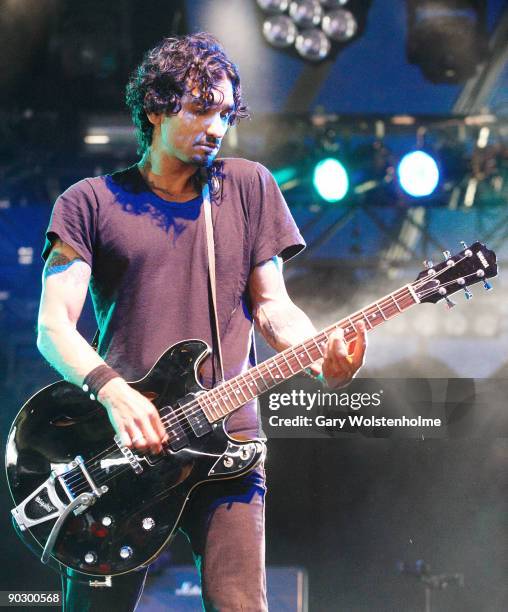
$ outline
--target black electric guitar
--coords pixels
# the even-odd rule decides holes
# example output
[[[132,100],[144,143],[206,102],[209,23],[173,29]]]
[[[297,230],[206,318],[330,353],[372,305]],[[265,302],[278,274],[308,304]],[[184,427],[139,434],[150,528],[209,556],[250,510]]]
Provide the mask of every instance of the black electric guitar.
[[[22,540],[45,561],[55,566],[62,565],[92,576],[102,576],[122,574],[151,563],[172,538],[186,503],[195,488],[203,483],[238,477],[252,470],[264,457],[264,444],[259,441],[235,441],[223,429],[227,416],[247,402],[302,371],[321,357],[329,335],[340,326],[348,342],[356,337],[355,327],[362,319],[370,330],[419,303],[445,300],[451,305],[450,295],[473,284],[481,281],[489,289],[488,279],[497,275],[496,255],[477,241],[456,255],[445,254],[445,261],[420,273],[416,280],[322,331],[304,342],[287,349],[264,362],[210,390],[204,389],[196,380],[196,369],[211,351],[205,342],[197,340],[184,341],[168,348],[145,377],[130,384],[154,403],[168,432],[169,440],[162,453],[156,456],[123,447],[111,426],[105,410],[78,387],[65,381],[56,382],[35,394],[20,410],[10,430],[6,451],[7,478],[15,506],[12,512],[14,524]]]

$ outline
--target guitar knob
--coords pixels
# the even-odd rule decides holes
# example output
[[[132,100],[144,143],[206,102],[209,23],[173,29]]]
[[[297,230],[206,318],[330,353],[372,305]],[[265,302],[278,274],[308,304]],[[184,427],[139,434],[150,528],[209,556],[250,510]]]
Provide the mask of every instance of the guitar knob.
[[[464,289],[465,298],[468,300],[472,299],[473,295],[471,291],[466,287]]]
[[[492,285],[487,281],[485,279],[483,283],[485,290],[489,291],[493,289]]]
[[[89,565],[95,564],[97,562],[97,558],[98,558],[96,553],[92,551],[89,551],[85,554],[84,559],[85,563]]]
[[[445,298],[447,308],[450,309],[452,308],[457,304],[451,300],[447,295]]]
[[[424,260],[423,262],[423,266],[424,264],[425,268],[430,269],[433,267],[433,261],[429,259],[430,260]]]
[[[125,560],[130,558],[133,554],[133,549],[129,546],[122,546],[119,552],[120,557]]]
[[[226,456],[223,461],[223,463],[226,468],[230,468],[233,466],[234,462],[234,461],[231,457],[227,456]]]
[[[448,250],[444,250],[443,253],[444,259],[447,260],[450,258],[451,254],[452,253]]]

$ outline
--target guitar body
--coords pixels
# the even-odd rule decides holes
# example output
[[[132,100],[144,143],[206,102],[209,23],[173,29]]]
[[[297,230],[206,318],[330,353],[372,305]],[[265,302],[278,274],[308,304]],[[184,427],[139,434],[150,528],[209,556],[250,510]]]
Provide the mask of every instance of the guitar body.
[[[170,426],[177,411],[179,431],[184,439],[172,445],[160,455],[131,453],[114,442],[114,434],[105,409],[75,385],[62,381],[48,386],[32,397],[20,410],[10,430],[6,453],[7,479],[16,508],[12,511],[18,533],[25,543],[40,556],[57,518],[65,507],[81,493],[98,489],[100,493],[91,506],[71,512],[63,523],[51,552],[53,566],[57,562],[77,571],[96,576],[122,574],[153,561],[173,536],[187,500],[195,488],[203,483],[237,477],[251,471],[263,458],[264,445],[257,441],[239,442],[228,437],[224,429],[224,420],[206,425],[207,433],[196,435],[178,407],[179,403],[187,403],[204,391],[196,379],[197,366],[210,352],[205,342],[192,340],[176,344],[165,352],[147,375],[131,385],[150,399]],[[85,470],[71,464],[81,456]]]

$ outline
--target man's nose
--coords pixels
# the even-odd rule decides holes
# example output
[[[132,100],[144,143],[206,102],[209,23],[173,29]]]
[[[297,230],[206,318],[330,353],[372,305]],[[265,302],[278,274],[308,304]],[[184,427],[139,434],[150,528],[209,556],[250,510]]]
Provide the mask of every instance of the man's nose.
[[[210,122],[207,128],[207,135],[217,140],[222,139],[226,132],[228,128],[227,120],[226,122],[218,112],[212,117]]]

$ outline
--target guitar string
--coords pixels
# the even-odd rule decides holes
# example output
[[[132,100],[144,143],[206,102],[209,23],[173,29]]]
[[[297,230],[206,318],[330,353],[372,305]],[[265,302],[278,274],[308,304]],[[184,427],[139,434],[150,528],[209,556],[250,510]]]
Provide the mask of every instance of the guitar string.
[[[192,429],[192,426],[183,424],[180,419],[181,416],[187,417],[199,414],[203,409],[203,407],[198,399],[178,408],[180,410],[173,410],[172,413],[161,419],[165,427],[167,425],[171,427],[178,422],[183,434],[191,433]],[[355,324],[361,320],[365,318],[368,322],[368,315],[377,310],[381,311],[384,310],[384,305],[395,297],[401,297],[397,294],[403,293],[409,289],[407,285],[392,293],[389,297],[383,298],[376,303],[359,312],[360,317],[355,320],[356,313],[347,318],[344,323],[350,322],[354,330],[355,328]],[[277,358],[282,354],[280,353],[275,357],[274,362],[282,373],[281,365],[284,369],[289,365],[289,376],[284,376],[283,380],[287,379],[294,375],[299,373],[303,368],[294,372],[292,370],[289,362],[284,356],[277,364]],[[417,280],[410,284],[413,288],[417,288],[418,282],[421,287],[450,268],[448,267],[442,270],[431,277],[427,277]],[[433,293],[436,293],[440,287],[445,287],[456,282],[456,278],[452,280],[442,284],[438,287],[431,287],[426,292],[422,292],[420,297],[424,297]],[[97,459],[101,456],[107,454],[112,450],[117,450],[118,446],[112,445],[94,457],[88,459],[86,463],[97,463]],[[67,482],[71,487],[78,480],[83,480],[83,484],[86,484],[86,480],[80,471],[75,476],[71,477]],[[336,324],[327,328],[311,339],[313,341],[317,340],[319,337],[323,336],[327,337],[327,331],[340,326]],[[89,469],[89,474],[96,473],[103,474],[103,468],[99,467]],[[215,389],[216,391],[227,384],[231,387],[235,380],[236,379],[230,379]],[[265,367],[266,371],[270,374],[270,376],[275,383],[275,385],[282,381],[281,380],[273,377],[266,366]],[[251,398],[247,398],[247,402],[253,399],[260,393],[257,382],[255,382],[258,393]],[[141,451],[135,453],[144,457],[148,451]],[[477,276],[476,272],[465,276],[462,278],[467,278],[471,276]],[[305,345],[309,340],[301,344],[307,353]],[[233,410],[235,410],[243,405],[242,403],[238,406],[234,406]],[[395,312],[390,318],[400,313]],[[218,420],[228,415],[221,415]],[[261,379],[264,383],[264,376],[262,375]],[[264,364],[258,364],[260,365],[255,367],[258,368]],[[456,264],[460,262],[463,260],[458,260]],[[395,299],[395,304],[399,303]],[[378,308],[380,304],[383,308]],[[267,386],[267,390],[272,387]],[[372,324],[369,328],[373,329]],[[285,350],[291,350],[291,346],[290,348]],[[283,364],[285,360],[287,364]],[[296,359],[293,354],[293,359]],[[467,259],[465,257],[461,259]],[[228,400],[232,403],[232,400]]]

